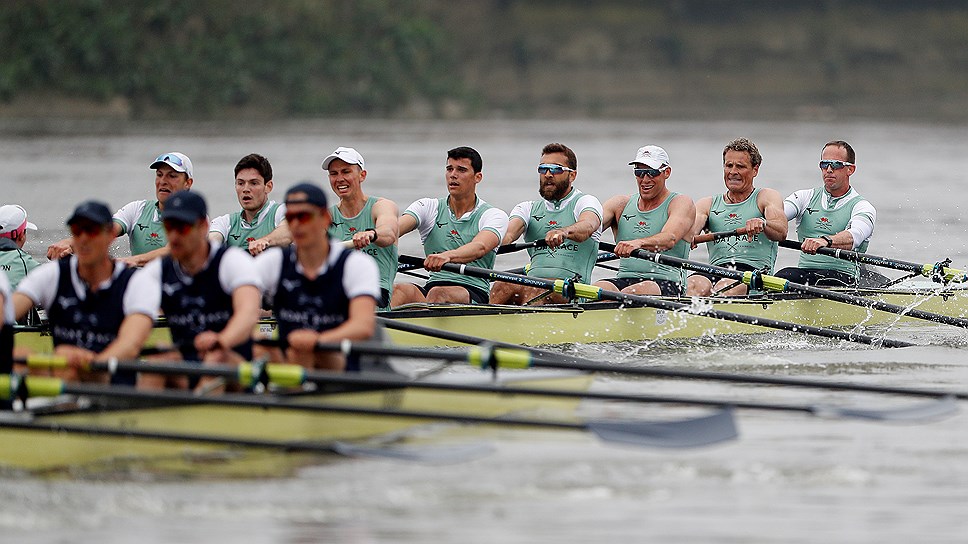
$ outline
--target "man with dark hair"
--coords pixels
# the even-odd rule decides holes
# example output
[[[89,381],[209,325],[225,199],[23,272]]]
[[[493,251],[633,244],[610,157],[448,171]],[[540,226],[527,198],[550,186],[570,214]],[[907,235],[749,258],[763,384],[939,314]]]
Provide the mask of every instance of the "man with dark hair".
[[[876,211],[873,205],[859,194],[850,184],[850,177],[856,170],[854,149],[846,142],[838,139],[824,144],[819,164],[824,186],[815,188],[796,191],[784,200],[784,210],[788,220],[796,219],[798,236],[801,242],[802,253],[797,267],[783,268],[776,276],[795,282],[823,286],[855,286],[859,278],[860,270],[856,263],[815,253],[819,248],[828,247],[866,252],[876,219]]]
[[[198,193],[182,191],[172,195],[168,200],[162,218],[170,249],[170,255],[150,262],[140,273],[151,276],[160,286],[161,295],[160,304],[169,325],[173,342],[184,360],[194,362],[239,363],[252,358],[252,332],[258,321],[261,301],[261,280],[254,268],[253,258],[240,249],[208,239],[209,227],[206,202]],[[174,380],[158,375],[145,374],[139,377],[139,388],[156,389],[174,381],[176,387],[185,387],[191,382],[182,376]],[[164,354],[161,359],[172,358],[176,354]]]
[[[31,271],[13,295],[16,319],[22,318],[35,306],[41,306],[48,314],[56,354],[66,357],[69,366],[64,377],[70,379],[107,381],[107,373],[91,373],[86,368],[91,361],[128,360],[136,358],[152,329],[160,299],[161,286],[148,275],[137,272],[120,261],[112,259],[108,251],[115,238],[115,229],[110,210],[102,202],[88,201],[79,205],[67,221],[72,237],[73,256],[44,264]],[[136,374],[119,372],[109,377],[113,384],[135,385]]]
[[[381,298],[378,304],[379,310],[389,309],[398,260],[398,207],[392,200],[366,195],[363,190],[363,184],[367,177],[363,156],[352,147],[339,147],[322,161],[322,167],[328,174],[330,186],[340,201],[329,208],[334,219],[329,234],[336,239],[352,242],[353,247],[367,253],[375,259],[380,269]]]
[[[527,275],[549,279],[571,279],[590,284],[597,255],[603,212],[601,203],[595,196],[585,194],[573,186],[578,173],[576,155],[571,149],[561,143],[550,143],[543,148],[538,166],[540,200],[522,202],[515,206],[510,215],[508,230],[501,243],[512,244],[524,233],[525,242],[543,241],[546,245],[528,249],[531,260]],[[554,294],[538,299],[545,291],[539,288],[504,282],[495,282],[491,289],[490,302],[496,304],[525,304],[532,300],[536,303],[561,303],[567,301],[560,295]]]
[[[696,218],[692,234],[699,235],[703,232],[741,231],[743,236],[707,241],[710,264],[742,271],[758,271],[772,274],[777,253],[777,242],[786,239],[788,223],[783,211],[783,202],[780,193],[771,188],[754,188],[753,183],[762,162],[762,156],[753,142],[745,138],[738,138],[728,143],[723,150],[723,174],[727,192],[700,199],[696,204]],[[687,294],[691,296],[710,296],[714,292],[731,296],[742,296],[748,293],[747,285],[706,273],[694,273],[688,277]]]
[[[285,220],[285,207],[268,198],[273,188],[273,177],[271,163],[260,154],[249,154],[241,159],[235,167],[235,189],[241,210],[215,218],[211,223],[209,236],[213,239],[244,250],[256,256],[268,247],[285,246],[292,242]]]
[[[639,148],[634,159],[630,163],[636,181],[637,193],[613,196],[604,205],[603,229],[612,228],[615,241],[615,253],[622,257],[629,257],[634,249],[639,249],[664,253],[674,257],[687,258],[690,248],[692,227],[695,222],[696,209],[691,197],[668,190],[667,183],[672,171],[668,153],[660,146],[649,145]],[[595,285],[607,290],[635,294],[677,296],[683,294],[685,281],[682,269],[636,258],[623,258],[617,277],[600,280]]]
[[[191,161],[184,153],[170,152],[159,156],[149,165],[149,169],[155,170],[155,200],[134,200],[115,212],[113,231],[115,237],[127,234],[129,239],[130,257],[119,259],[131,266],[140,267],[155,258],[167,255],[168,251],[167,244],[160,216],[168,197],[175,192],[190,189],[193,183],[193,166]],[[49,246],[47,254],[48,259],[57,259],[72,254],[72,238],[67,238]]]
[[[372,339],[376,330],[375,308],[380,295],[378,266],[368,254],[343,248],[343,244],[331,240],[327,233],[332,221],[324,191],[312,183],[299,183],[286,192],[286,217],[294,242],[292,246],[269,249],[256,257],[256,266],[277,321],[281,348],[289,362],[312,368],[335,370],[358,370],[356,361],[348,361],[339,353],[315,351],[316,344],[322,342],[358,341]]]
[[[27,230],[36,230],[36,226],[27,220],[27,211],[19,205],[0,206],[0,271],[4,272],[12,288],[16,289],[19,283],[28,273],[39,265],[33,257],[23,249],[27,239]]]
[[[414,302],[448,303],[487,303],[489,298],[489,282],[485,280],[441,270],[445,263],[464,263],[483,268],[492,268],[495,260],[495,250],[505,234],[508,224],[508,215],[501,210],[493,207],[477,196],[476,187],[483,179],[481,155],[471,147],[459,147],[448,151],[445,173],[448,193],[446,198],[423,198],[411,204],[399,219],[400,237],[415,229],[419,230],[426,255],[424,267],[431,272],[430,279],[423,287],[408,283],[396,283],[391,305],[395,307]]]

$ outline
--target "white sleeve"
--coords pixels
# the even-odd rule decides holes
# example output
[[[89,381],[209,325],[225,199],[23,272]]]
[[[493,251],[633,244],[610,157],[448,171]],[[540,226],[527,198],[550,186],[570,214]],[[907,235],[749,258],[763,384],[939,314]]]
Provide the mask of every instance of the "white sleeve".
[[[223,241],[227,241],[230,226],[229,213],[218,217],[211,221],[209,232],[218,232],[222,237]]]
[[[852,236],[854,240],[853,248],[856,248],[872,236],[876,217],[876,211],[872,204],[864,198],[853,206],[851,218],[846,229]]]
[[[583,194],[578,200],[574,209],[575,211],[575,220],[578,221],[580,215],[586,211],[590,210],[597,214],[600,220],[604,217],[604,214],[601,202],[597,197],[587,194]]]
[[[48,311],[51,306],[55,297],[59,282],[59,267],[57,261],[52,261],[41,265],[30,271],[24,279],[19,283],[16,291],[25,295],[37,305]]]
[[[273,220],[273,228],[277,227],[285,220],[286,208],[285,203],[280,204],[276,210]]]
[[[158,263],[157,267],[151,268],[147,266],[143,269],[135,271],[130,279],[123,296],[122,301],[124,315],[143,314],[153,319],[158,315],[161,299],[161,274],[160,259],[156,259],[150,264]]]
[[[813,189],[805,189],[794,192],[784,200],[784,210],[788,221],[792,220],[801,216],[807,207],[813,195]]]
[[[503,239],[507,231],[509,219],[508,215],[501,209],[492,207],[482,213],[478,226],[480,231],[489,230],[497,234],[499,241]]]
[[[273,247],[266,250],[255,257],[255,267],[260,279],[263,288],[264,296],[270,298],[274,297],[275,293],[281,274],[283,252],[281,248],[277,247]]]
[[[509,219],[516,217],[523,221],[526,229],[529,223],[531,212],[533,208],[533,201],[526,201],[518,204],[514,207],[509,215]]]
[[[379,269],[374,259],[364,252],[354,250],[346,259],[342,278],[343,288],[348,298],[352,299],[361,296],[370,296],[376,300],[380,300],[381,294]]]
[[[404,213],[409,214],[417,220],[417,226],[422,242],[426,240],[434,226],[438,211],[438,199],[429,197],[427,198],[422,198],[414,202],[406,209]]]
[[[133,225],[135,224],[143,211],[147,201],[145,200],[139,200],[128,203],[121,208],[114,214],[113,219],[116,223],[120,224],[123,228],[122,234],[129,234]]]
[[[229,247],[222,257],[218,273],[220,285],[226,293],[232,293],[236,288],[246,285],[253,285],[263,292],[262,279],[255,265],[254,258],[244,251],[236,247]]]

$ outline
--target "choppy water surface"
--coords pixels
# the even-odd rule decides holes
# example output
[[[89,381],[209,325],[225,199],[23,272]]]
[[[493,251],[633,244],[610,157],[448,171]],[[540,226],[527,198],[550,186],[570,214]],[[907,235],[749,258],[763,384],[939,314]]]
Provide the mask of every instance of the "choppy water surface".
[[[472,439],[493,443],[493,455],[459,464],[431,465],[369,459],[325,459],[292,477],[249,481],[160,480],[149,475],[94,479],[0,479],[0,529],[9,541],[32,542],[461,542],[844,542],[957,542],[968,528],[968,414],[915,426],[808,417],[798,414],[744,410],[739,412],[740,440],[699,450],[656,450],[607,445],[581,434],[484,429]],[[151,159],[162,151],[181,150],[193,158],[197,188],[208,197],[213,215],[233,210],[232,167],[244,153],[263,152],[274,164],[278,195],[299,179],[323,180],[319,161],[338,145],[353,145],[367,157],[369,192],[395,199],[402,208],[417,197],[443,194],[444,151],[457,145],[474,145],[485,157],[485,179],[479,193],[505,210],[535,193],[537,154],[544,143],[561,140],[577,150],[580,187],[602,198],[634,189],[626,164],[644,143],[662,144],[672,156],[672,187],[696,198],[721,190],[721,148],[731,137],[750,136],[765,157],[756,183],[784,193],[820,183],[816,165],[823,142],[843,138],[856,146],[859,168],[852,181],[878,208],[878,226],[870,252],[925,263],[949,256],[963,268],[968,264],[962,215],[967,196],[960,189],[966,169],[964,128],[875,123],[826,125],[770,123],[464,122],[338,122],[259,126],[126,127],[95,132],[82,127],[50,135],[15,129],[0,137],[6,163],[5,201],[22,203],[42,229],[28,244],[40,256],[49,241],[64,237],[63,220],[79,200],[98,196],[115,207],[152,194]],[[597,360],[742,373],[757,373],[968,391],[967,334],[954,328],[906,325],[881,333],[919,343],[919,347],[888,350],[779,333],[753,338],[709,338],[696,341],[565,346],[561,349]],[[861,394],[684,381],[637,379],[610,374],[598,377],[594,389],[781,403],[824,403],[874,407],[907,406],[923,400]],[[581,407],[582,414],[662,418],[661,407],[592,404]],[[419,252],[415,234],[402,240],[401,253]],[[509,268],[522,262],[514,254],[498,261]],[[780,266],[795,262],[795,255],[781,252]]]

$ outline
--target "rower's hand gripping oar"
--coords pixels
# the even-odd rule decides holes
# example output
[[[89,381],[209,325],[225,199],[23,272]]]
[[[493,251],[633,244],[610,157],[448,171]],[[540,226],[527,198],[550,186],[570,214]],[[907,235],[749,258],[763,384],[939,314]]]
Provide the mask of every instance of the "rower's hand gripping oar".
[[[699,309],[687,304],[651,297],[610,291],[591,285],[565,280],[552,280],[502,272],[462,264],[446,263],[442,268],[451,272],[496,281],[505,281],[554,291],[569,299],[582,298],[593,300],[612,300],[631,306],[644,306],[686,313],[770,328],[799,332],[867,344],[888,347],[908,347],[915,344],[894,340],[874,337],[861,334],[799,324],[706,308]],[[422,260],[416,257],[400,255],[400,262],[422,264]]]
[[[843,249],[824,247],[818,249],[816,253],[848,261],[904,271],[925,277],[940,283],[963,283],[968,282],[968,272],[950,267],[951,260],[947,259],[933,264],[921,264],[894,259]],[[778,244],[782,247],[790,249],[801,250],[802,242],[791,240],[781,240]]]
[[[631,252],[631,257],[695,271],[740,281],[755,289],[764,289],[777,292],[798,292],[830,300],[914,318],[968,328],[968,319],[929,312],[912,308],[908,308],[867,298],[793,282],[785,279],[755,271],[740,271],[675,257],[642,249],[636,249]],[[603,249],[614,251],[615,245],[603,241],[600,245]]]

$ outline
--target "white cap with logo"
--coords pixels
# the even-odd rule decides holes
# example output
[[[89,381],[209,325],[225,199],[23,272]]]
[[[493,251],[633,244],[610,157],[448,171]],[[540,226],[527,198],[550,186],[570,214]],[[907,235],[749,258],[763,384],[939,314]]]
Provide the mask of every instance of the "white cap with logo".
[[[648,145],[638,149],[635,158],[629,165],[633,165],[637,163],[644,164],[651,168],[658,169],[665,165],[671,166],[667,152],[661,147],[653,145]]]
[[[185,154],[177,152],[171,152],[160,155],[156,158],[149,167],[151,169],[156,169],[163,164],[166,164],[177,172],[186,173],[189,178],[193,178],[193,166],[191,161]]]
[[[325,158],[322,162],[322,169],[327,171],[330,164],[333,160],[339,159],[349,164],[359,165],[361,170],[365,170],[365,164],[362,155],[353,148],[349,147],[338,147],[334,152]]]
[[[18,205],[5,205],[0,208],[0,237],[13,238],[17,238],[25,229],[37,230],[37,227],[32,223],[27,221],[27,213],[24,208]]]

